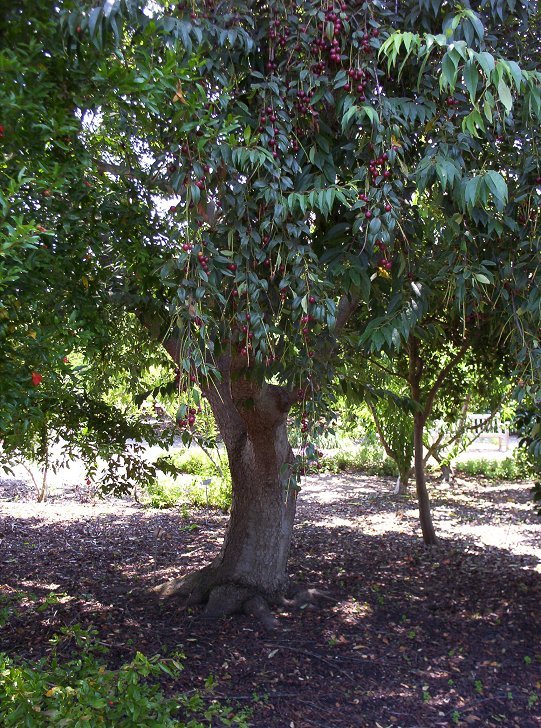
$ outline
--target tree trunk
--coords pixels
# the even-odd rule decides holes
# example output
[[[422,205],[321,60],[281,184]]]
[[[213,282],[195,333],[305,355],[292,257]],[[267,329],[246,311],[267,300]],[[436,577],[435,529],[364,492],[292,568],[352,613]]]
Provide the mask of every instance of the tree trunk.
[[[207,394],[227,450],[232,479],[232,506],[230,519],[220,553],[209,565],[198,571],[158,587],[157,592],[164,597],[177,595],[186,597],[189,604],[206,603],[206,614],[215,618],[244,610],[250,612],[262,611],[264,605],[278,601],[286,592],[288,583],[287,564],[295,514],[297,490],[290,478],[293,453],[287,438],[286,419],[290,404],[284,391],[277,387],[266,385],[251,393],[252,407],[244,412],[238,402],[234,402],[231,393],[223,384]]]
[[[414,414],[414,470],[419,511],[420,523],[425,544],[430,545],[435,545],[437,540],[431,517],[429,497],[426,486],[423,437],[425,423],[431,408],[431,402],[427,402],[422,408],[421,380],[423,369],[423,362],[419,352],[419,344],[416,338],[412,337],[409,343],[409,365],[408,380],[412,398],[416,403],[419,409]]]
[[[397,495],[406,495],[408,491],[409,480],[410,474],[410,470],[409,468],[407,472],[400,472],[395,485],[394,494]]]
[[[437,540],[431,517],[429,498],[426,486],[425,472],[423,452],[423,442],[424,418],[422,413],[416,413],[414,417],[414,468],[420,521],[424,542],[428,545],[435,545]]]

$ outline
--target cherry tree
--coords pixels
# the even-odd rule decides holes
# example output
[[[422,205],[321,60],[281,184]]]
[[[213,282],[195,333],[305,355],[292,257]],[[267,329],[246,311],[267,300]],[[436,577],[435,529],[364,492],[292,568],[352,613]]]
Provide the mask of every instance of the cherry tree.
[[[1,334],[13,355],[0,365],[9,383],[0,406],[7,427],[19,426],[30,403],[39,410],[43,383],[62,382],[56,351],[80,349],[91,362],[126,345],[133,372],[152,348],[169,354],[177,388],[189,397],[176,418],[188,439],[202,398],[208,399],[227,452],[234,487],[231,516],[221,553],[206,567],[162,588],[163,595],[182,594],[214,615],[245,609],[259,612],[287,590],[287,564],[300,474],[318,456],[312,443],[342,352],[409,351],[413,400],[417,401],[415,455],[418,462],[427,402],[419,385],[423,348],[440,335],[437,307],[444,304],[457,324],[449,343],[451,359],[461,356],[486,312],[518,362],[538,363],[538,250],[540,75],[523,39],[535,31],[530,7],[512,0],[484,1],[459,6],[439,0],[360,2],[299,0],[278,4],[259,2],[140,3],[135,0],[98,4],[74,0],[52,4],[44,1],[18,4],[4,12],[2,67],[2,199],[3,221]],[[293,415],[305,440],[296,458],[288,441],[287,422]],[[423,535],[428,544],[436,541],[423,489]],[[16,301],[25,303],[24,328],[18,311]],[[37,333],[29,345],[26,334],[30,324]],[[32,371],[44,378],[35,386]]]

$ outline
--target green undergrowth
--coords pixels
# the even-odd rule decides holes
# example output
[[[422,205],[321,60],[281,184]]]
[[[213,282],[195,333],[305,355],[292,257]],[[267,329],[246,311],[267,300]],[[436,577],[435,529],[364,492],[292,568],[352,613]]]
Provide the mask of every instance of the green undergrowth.
[[[456,463],[456,471],[471,476],[481,476],[491,480],[521,480],[533,478],[535,475],[535,469],[527,453],[521,449],[516,449],[511,457],[507,457],[501,460],[492,460],[483,458],[464,461]]]
[[[323,458],[320,465],[320,472],[336,473],[345,472],[362,472],[370,475],[395,476],[398,474],[395,463],[387,457],[379,446],[371,444],[363,444],[356,447],[340,450]]]
[[[179,476],[167,475],[161,475],[151,484],[146,487],[142,500],[146,505],[156,508],[169,508],[181,505],[188,505],[215,508],[224,511],[228,511],[231,505],[231,479],[228,465],[226,459],[216,450],[212,450],[210,458],[204,451],[194,450],[189,450],[172,454],[169,458]]]
[[[38,728],[53,726],[64,728],[94,727],[113,728],[201,728],[209,726],[248,726],[249,710],[237,711],[213,698],[212,689],[215,682],[213,678],[207,679],[204,691],[191,691],[187,694],[174,694],[173,686],[183,668],[183,654],[176,653],[167,657],[156,656],[149,658],[138,652],[131,661],[116,669],[110,669],[105,660],[107,649],[97,641],[95,630],[85,630],[76,625],[65,629],[52,640],[52,650],[50,655],[36,662],[13,659],[0,652],[0,724],[6,728]],[[66,658],[60,655],[68,647],[72,657]]]

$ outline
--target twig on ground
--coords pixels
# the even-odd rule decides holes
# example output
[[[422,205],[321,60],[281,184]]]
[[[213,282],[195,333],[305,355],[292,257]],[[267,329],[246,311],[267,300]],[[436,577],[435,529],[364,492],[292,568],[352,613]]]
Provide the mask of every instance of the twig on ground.
[[[274,644],[270,643],[265,643],[265,647],[270,647],[276,649],[284,649],[306,655],[317,659],[325,663],[341,674],[348,678],[348,680],[352,681],[352,676],[329,659],[317,653],[307,650],[301,648],[297,648],[289,645]]]

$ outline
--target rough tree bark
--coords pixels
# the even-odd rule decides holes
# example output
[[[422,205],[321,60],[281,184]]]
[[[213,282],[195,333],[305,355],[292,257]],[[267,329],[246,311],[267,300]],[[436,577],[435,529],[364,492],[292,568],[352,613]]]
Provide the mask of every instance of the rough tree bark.
[[[286,592],[288,584],[287,564],[296,506],[296,490],[289,478],[293,454],[287,435],[287,414],[295,397],[284,388],[264,383],[258,384],[243,378],[240,370],[231,378],[231,360],[226,356],[220,363],[222,381],[205,390],[226,448],[232,479],[232,505],[230,519],[220,553],[208,566],[183,578],[166,583],[156,590],[162,596],[185,596],[189,604],[206,603],[207,616],[217,617],[244,610],[257,612],[265,609],[266,604],[275,602]]]
[[[222,548],[217,556],[209,565],[182,578],[165,583],[154,590],[162,597],[176,596],[185,598],[189,604],[205,603],[207,616],[217,617],[244,611],[255,614],[271,627],[272,621],[267,605],[282,601],[288,586],[287,565],[295,515],[297,489],[291,477],[294,457],[287,435],[287,415],[297,397],[290,389],[248,379],[244,370],[246,362],[242,357],[223,356],[217,363],[222,379],[203,389],[214,414],[219,431],[226,448],[232,479],[232,509]],[[334,333],[340,331],[357,305],[357,300],[344,297],[338,307]],[[179,343],[174,339],[161,340],[174,362],[179,361]],[[323,338],[318,355],[326,359],[333,352],[333,342]],[[139,319],[149,330],[154,323],[142,314]]]

